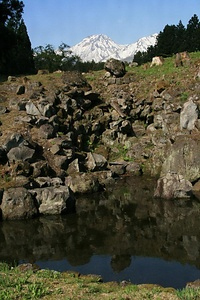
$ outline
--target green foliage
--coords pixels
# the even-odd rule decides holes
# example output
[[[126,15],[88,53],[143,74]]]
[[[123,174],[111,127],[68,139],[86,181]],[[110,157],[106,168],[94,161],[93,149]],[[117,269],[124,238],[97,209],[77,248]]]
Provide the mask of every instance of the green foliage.
[[[50,72],[53,72],[59,70],[66,71],[77,70],[81,72],[86,72],[90,70],[98,70],[103,69],[103,63],[95,63],[94,61],[88,62],[82,62],[80,58],[76,55],[72,55],[69,49],[69,46],[64,43],[62,43],[58,48],[57,52],[53,46],[49,44],[44,47],[42,46],[36,47],[34,50],[34,58],[35,66],[37,70],[42,69],[46,69]]]
[[[23,10],[24,5],[22,1],[16,0],[0,0],[0,56],[0,68],[1,74],[8,74],[6,75],[19,74],[33,72],[34,68],[33,55],[30,42],[25,24],[22,18]]]

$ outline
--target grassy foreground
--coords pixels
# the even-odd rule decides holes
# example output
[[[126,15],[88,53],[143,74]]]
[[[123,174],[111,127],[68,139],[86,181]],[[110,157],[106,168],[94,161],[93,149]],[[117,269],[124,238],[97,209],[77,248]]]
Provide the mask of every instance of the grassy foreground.
[[[176,290],[172,288],[163,288],[159,286],[149,284],[139,285],[135,285],[124,282],[119,284],[115,282],[103,283],[101,281],[101,277],[94,275],[83,275],[73,272],[67,272],[61,273],[56,271],[44,270],[31,270],[25,264],[14,268],[5,263],[0,263],[0,300],[11,299],[13,300],[18,299],[64,299],[68,300],[73,299],[79,299],[83,300],[90,299],[122,299],[126,300],[133,299],[138,300],[145,299],[170,300],[181,299],[190,300],[200,299],[200,288],[186,288],[182,290]]]

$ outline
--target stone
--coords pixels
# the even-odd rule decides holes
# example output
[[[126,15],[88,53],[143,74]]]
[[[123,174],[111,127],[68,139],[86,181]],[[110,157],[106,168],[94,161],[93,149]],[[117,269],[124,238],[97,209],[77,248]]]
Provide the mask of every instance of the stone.
[[[26,104],[25,106],[27,114],[35,116],[41,116],[41,113],[35,104],[30,100],[26,103]]]
[[[10,162],[21,161],[30,161],[32,160],[35,153],[35,150],[29,147],[24,145],[20,145],[19,147],[15,147],[10,150],[7,154],[8,159]]]
[[[179,174],[173,173],[169,173],[164,176],[158,179],[157,184],[157,186],[154,195],[156,197],[167,199],[180,198],[190,198],[192,193],[192,184],[181,175]]]
[[[9,136],[8,136],[5,142],[2,147],[6,152],[10,151],[12,148],[17,147],[26,143],[25,139],[24,138],[21,134],[17,133],[13,133]]]
[[[153,57],[152,60],[150,67],[163,65],[164,60],[162,56],[155,56],[157,57]]]
[[[62,80],[65,85],[66,92],[68,89],[68,91],[75,87],[80,88],[81,88],[85,91],[91,90],[91,86],[89,85],[87,81],[81,73],[77,71],[66,71],[68,72],[64,72],[64,74],[62,76]]]
[[[17,81],[17,78],[14,76],[8,76],[8,82],[13,82]]]
[[[76,159],[72,161],[69,165],[67,170],[67,174],[71,175],[69,174],[79,173],[80,171],[79,165],[79,161],[77,157]]]
[[[133,175],[137,175],[137,176],[141,175],[141,167],[139,163],[137,162],[128,162],[126,168],[126,172],[129,173]]]
[[[36,199],[38,203],[39,211],[40,214],[47,215],[55,215],[60,214],[71,213],[75,211],[75,200],[70,192],[68,187],[66,186],[61,186],[57,187],[50,187],[35,189],[31,192],[36,194]]]
[[[19,85],[17,88],[16,94],[19,95],[21,95],[25,93],[25,86],[23,85]]]
[[[195,197],[199,200],[200,200],[200,180],[198,180],[194,185],[192,189],[192,192]]]
[[[121,61],[116,59],[110,58],[112,59],[110,59],[106,61],[104,66],[105,70],[110,72],[112,76],[113,75],[117,77],[122,77],[124,76],[126,72],[125,70],[125,66],[124,62]]]
[[[86,166],[89,171],[101,170],[105,168],[107,165],[107,161],[105,157],[103,155],[89,152],[88,154],[87,152]]]
[[[17,161],[30,161],[32,160],[35,153],[35,150],[23,145],[22,146],[16,147],[11,149],[7,154],[8,159],[10,162]]]
[[[121,162],[117,162],[115,163],[110,163],[109,168],[115,176],[116,175],[121,175],[125,174],[126,170],[126,167],[127,163],[125,162],[119,163]]]
[[[174,142],[168,150],[165,161],[162,165],[161,173],[160,176],[162,177],[169,173],[174,173],[182,175],[187,180],[193,182],[197,181],[200,177],[200,158],[199,154],[200,144],[200,140],[199,136],[185,135],[180,135],[176,137]]]
[[[19,188],[11,188],[7,190],[4,191],[1,207],[3,220],[20,219],[25,219],[30,218],[38,214],[37,208],[36,208],[34,200],[31,194],[28,190],[22,187],[17,187]]]
[[[183,108],[180,114],[180,128],[181,130],[186,129],[190,131],[194,129],[195,127],[195,122],[197,121],[198,117],[198,112],[197,105],[193,102],[192,97],[188,100],[188,101],[184,103]]]
[[[80,193],[82,194],[87,193],[91,193],[99,191],[101,187],[98,180],[94,174],[92,173],[82,173],[78,174],[74,174],[69,176],[65,178],[65,185],[66,185],[75,193]]]
[[[43,124],[39,129],[39,137],[43,139],[50,139],[54,137],[55,136],[55,132],[54,127],[50,124],[46,123],[48,124]]]

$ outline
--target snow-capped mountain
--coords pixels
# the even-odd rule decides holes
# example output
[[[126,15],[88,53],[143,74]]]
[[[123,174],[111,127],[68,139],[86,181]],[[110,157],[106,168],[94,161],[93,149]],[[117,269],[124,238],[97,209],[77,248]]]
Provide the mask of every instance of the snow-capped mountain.
[[[90,61],[94,60],[96,62],[101,62],[105,61],[110,58],[115,58],[121,60],[128,61],[132,61],[135,53],[139,51],[146,51],[149,46],[154,46],[156,42],[157,33],[150,36],[141,38],[137,42],[130,44],[126,45],[122,45],[115,43],[112,39],[105,35],[100,34],[98,35],[92,35],[83,39],[81,42],[70,48],[73,54],[77,55],[84,61]]]

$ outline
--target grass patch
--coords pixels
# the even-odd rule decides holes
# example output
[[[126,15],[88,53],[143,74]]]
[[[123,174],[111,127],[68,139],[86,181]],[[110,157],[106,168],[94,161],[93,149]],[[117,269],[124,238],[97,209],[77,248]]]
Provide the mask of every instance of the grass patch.
[[[77,299],[86,299],[84,300],[97,299],[130,299],[139,300],[143,299],[176,300],[180,299],[185,300],[195,300],[200,298],[200,289],[186,288],[182,290],[176,290],[172,288],[163,288],[159,286],[151,284],[138,285],[130,284],[132,283],[119,284],[115,282],[102,283],[99,276],[95,275],[84,275],[74,272],[66,272],[62,273],[54,271],[46,270],[33,271],[31,270],[25,271],[17,267],[13,268],[4,263],[0,263],[0,300],[35,299],[47,299],[51,300],[58,299],[70,299],[68,300]]]

